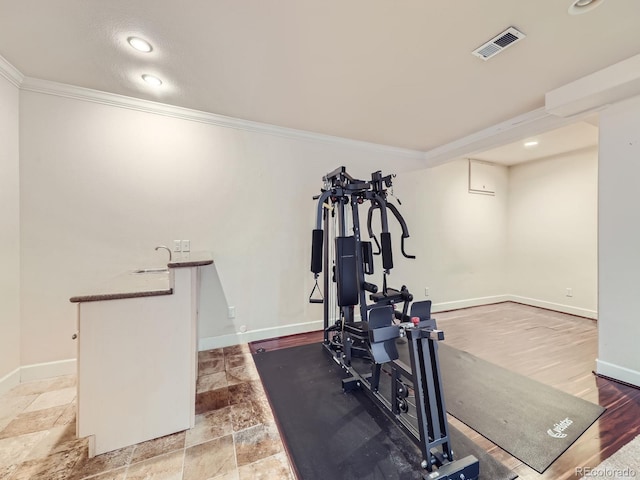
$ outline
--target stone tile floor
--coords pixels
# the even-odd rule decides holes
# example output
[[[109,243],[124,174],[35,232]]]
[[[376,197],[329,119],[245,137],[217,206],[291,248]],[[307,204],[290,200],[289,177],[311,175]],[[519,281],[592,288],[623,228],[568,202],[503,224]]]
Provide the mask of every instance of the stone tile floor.
[[[76,376],[65,376],[18,385],[0,397],[0,480],[240,480],[251,479],[290,480],[295,479],[247,344],[200,352],[196,402],[196,420],[194,428],[88,459],[88,440],[75,437]]]

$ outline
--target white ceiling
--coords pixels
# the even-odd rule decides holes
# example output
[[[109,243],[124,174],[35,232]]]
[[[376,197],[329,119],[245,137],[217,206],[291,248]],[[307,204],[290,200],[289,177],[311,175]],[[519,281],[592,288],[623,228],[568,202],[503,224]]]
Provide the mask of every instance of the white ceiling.
[[[570,0],[489,0],[485,1],[371,0],[123,0],[19,0],[0,0],[0,54],[27,77],[60,82],[249,120],[376,143],[426,151],[543,106],[546,92],[640,52],[640,0],[609,0],[588,13],[576,16],[567,15]],[[471,55],[471,51],[511,25],[521,29],[528,37],[486,62]],[[149,55],[134,51],[125,42],[130,34],[148,39],[155,48]],[[139,75],[150,72],[165,80],[160,89],[148,88]]]

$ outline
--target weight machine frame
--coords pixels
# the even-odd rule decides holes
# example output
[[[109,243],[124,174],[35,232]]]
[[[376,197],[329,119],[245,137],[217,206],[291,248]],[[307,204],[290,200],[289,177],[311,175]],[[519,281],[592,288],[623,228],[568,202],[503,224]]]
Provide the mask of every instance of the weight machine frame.
[[[436,322],[431,316],[431,301],[412,302],[413,297],[405,286],[398,290],[387,287],[387,276],[393,267],[393,259],[388,210],[392,213],[402,229],[401,252],[405,258],[416,258],[405,252],[404,240],[410,236],[406,223],[395,205],[387,202],[394,175],[383,176],[380,171],[372,172],[370,181],[358,180],[347,173],[345,167],[340,167],[323,177],[324,186],[317,200],[316,224],[312,238],[311,270],[317,282],[319,274],[323,272],[323,290],[326,297],[311,303],[323,303],[324,319],[324,347],[348,376],[342,382],[345,393],[357,388],[364,391],[384,413],[398,425],[421,449],[424,480],[476,480],[479,475],[479,461],[471,455],[455,461],[451,445],[438,354],[438,342],[444,339],[444,333],[437,329]],[[374,273],[374,255],[382,255],[383,279],[382,291],[365,280],[365,275]],[[359,207],[366,202],[370,202],[367,218],[367,231],[379,250],[373,253],[372,243],[361,240]],[[411,366],[399,360],[396,342],[401,336],[407,339]],[[339,311],[339,318],[331,318],[332,314],[329,299],[334,283]],[[381,226],[380,244],[373,232],[372,223],[373,214],[379,210]],[[353,365],[355,358],[359,358],[360,364],[370,362],[371,371],[365,373]],[[353,235],[347,236],[347,222],[349,210]],[[332,232],[330,219],[337,215],[337,227]],[[412,390],[415,398],[415,406],[407,400]],[[381,392],[381,381],[389,390],[386,395]],[[335,238],[335,247],[331,253],[332,233]],[[359,307],[360,321],[356,321],[356,307]],[[367,304],[367,292],[372,303]],[[416,410],[411,416],[411,406]],[[395,309],[401,304],[402,310]]]

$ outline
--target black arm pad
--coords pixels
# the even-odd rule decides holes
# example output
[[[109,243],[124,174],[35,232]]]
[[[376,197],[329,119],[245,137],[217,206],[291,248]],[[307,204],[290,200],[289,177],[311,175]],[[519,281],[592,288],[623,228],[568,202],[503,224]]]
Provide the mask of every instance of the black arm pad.
[[[400,292],[401,296],[404,301],[412,301],[413,299],[413,295],[409,292],[407,288],[403,286],[403,287]]]
[[[377,293],[378,289],[377,285],[368,282],[364,282],[362,286],[364,290],[369,292],[372,293]]]
[[[391,234],[388,232],[381,232],[381,239],[383,267],[386,270],[393,268],[393,260],[391,244]]]
[[[322,269],[323,230],[319,229],[314,229],[312,233],[312,241],[311,264],[311,272],[316,273],[320,273]]]

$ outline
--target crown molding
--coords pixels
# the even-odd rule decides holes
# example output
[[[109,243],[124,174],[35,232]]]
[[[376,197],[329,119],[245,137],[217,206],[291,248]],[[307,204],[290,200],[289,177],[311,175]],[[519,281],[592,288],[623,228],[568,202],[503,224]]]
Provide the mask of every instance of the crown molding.
[[[295,129],[230,117],[212,113],[116,94],[25,76],[21,86],[22,90],[80,100],[149,113],[161,115],[228,128],[301,140],[312,141],[397,156],[402,159],[422,160],[424,153],[419,151],[384,145]]]
[[[529,136],[537,135],[581,120],[587,114],[564,118],[559,117],[548,112],[542,107],[515,117],[505,121],[425,152],[424,157],[427,167],[433,167],[456,159],[469,157],[480,152],[520,140]]]
[[[635,96],[640,95],[640,54],[638,54],[567,84],[546,93],[545,98],[545,108],[549,113],[563,117],[573,117],[579,114],[603,109],[610,105]]]
[[[20,88],[25,77],[22,73],[18,70],[2,56],[0,54],[0,75],[7,79],[11,83],[16,87]]]
[[[0,55],[0,74],[21,90],[68,98],[181,119],[250,132],[278,136],[293,139],[310,141],[367,151],[380,154],[391,155],[406,160],[419,160],[427,167],[433,167],[455,159],[461,158],[533,135],[564,126],[579,120],[580,115],[564,118],[551,114],[543,107],[518,116],[425,152],[290,128],[226,116],[203,111],[66,84],[25,76]]]

